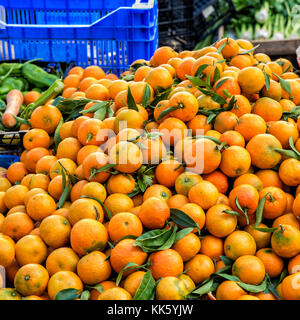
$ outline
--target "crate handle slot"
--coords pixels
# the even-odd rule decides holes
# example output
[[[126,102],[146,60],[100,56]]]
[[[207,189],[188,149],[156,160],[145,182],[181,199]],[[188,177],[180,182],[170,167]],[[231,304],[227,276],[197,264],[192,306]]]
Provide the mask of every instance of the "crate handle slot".
[[[1,5],[0,6],[0,29],[5,29],[6,15],[5,7]],[[3,25],[2,23],[3,21]]]
[[[148,0],[148,3],[142,2],[140,1],[142,0],[136,0],[136,1],[133,5],[132,7],[135,8],[152,8],[154,4],[154,0]]]

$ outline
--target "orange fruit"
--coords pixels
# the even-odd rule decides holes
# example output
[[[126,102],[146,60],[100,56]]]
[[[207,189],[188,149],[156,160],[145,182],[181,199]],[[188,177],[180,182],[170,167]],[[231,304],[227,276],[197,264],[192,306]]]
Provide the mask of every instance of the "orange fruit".
[[[15,256],[15,246],[13,240],[7,236],[1,235],[0,236],[0,262],[3,267],[7,267],[13,263]]]
[[[109,163],[109,160],[107,155],[102,152],[94,152],[92,153],[91,153],[83,160],[82,165],[83,174],[86,180],[91,181],[93,181],[101,183],[107,180],[111,173],[103,171],[98,173],[97,172],[97,171]]]
[[[198,204],[192,203],[188,203],[184,205],[179,209],[182,211],[192,219],[197,224],[199,229],[201,230],[203,227],[205,223],[205,214],[202,208]],[[194,228],[193,231],[195,233],[197,232],[197,228]]]
[[[36,166],[36,171],[37,175],[39,173],[46,175],[48,175],[50,171],[51,166],[57,161],[57,157],[52,155],[45,155],[37,161]]]
[[[252,295],[248,295],[246,294],[241,296],[236,300],[261,300],[257,297]]]
[[[251,66],[243,68],[239,73],[238,76],[238,82],[241,88],[243,93],[248,94],[253,94],[258,92],[262,89],[265,84],[265,79],[264,74],[259,68]]]
[[[262,97],[255,102],[253,109],[253,113],[258,115],[262,117],[266,122],[271,121],[277,121],[281,119],[282,115],[282,107],[279,102],[275,100],[268,97]]]
[[[245,255],[238,257],[235,261],[232,266],[232,274],[238,277],[242,282],[254,285],[258,285],[259,284],[264,280],[265,276],[265,268],[263,263],[257,256],[249,255]]]
[[[34,148],[39,147],[49,148],[50,144],[50,139],[49,135],[45,130],[41,129],[35,129],[33,128],[26,133],[23,138],[23,144],[26,150],[30,150]]]
[[[167,204],[164,200],[157,197],[150,197],[145,200],[141,206],[141,208],[139,212],[139,217],[144,226],[150,229],[155,229],[162,228],[165,224],[166,220],[169,218],[170,214],[170,210]]]
[[[243,136],[238,132],[233,130],[227,130],[229,131],[225,131],[220,137],[219,140],[221,143],[225,143],[229,146],[234,146],[234,145],[242,147],[246,146],[245,145],[245,140]]]
[[[184,169],[179,161],[172,159],[167,159],[169,160],[162,161],[156,168],[155,172],[155,176],[159,184],[163,185],[169,188],[174,186],[176,180],[180,174],[184,172]]]
[[[21,267],[17,272],[14,279],[14,283],[16,290],[24,296],[28,296],[35,295],[40,296],[46,290],[49,278],[49,275],[46,269],[42,265],[33,263],[31,264],[27,264]]]
[[[246,148],[249,153],[251,157],[252,165],[253,165],[261,169],[269,169],[274,167],[281,159],[281,154],[275,150],[282,147],[280,141],[275,137],[269,134],[259,134],[250,139],[246,147]]]
[[[91,66],[86,67],[83,72],[83,78],[89,77],[93,77],[98,80],[104,78],[105,78],[105,73],[99,66],[95,65],[91,65]]]
[[[260,200],[266,195],[266,199],[263,211],[263,216],[268,219],[273,219],[278,217],[284,213],[286,207],[287,201],[286,193],[281,189],[276,187],[266,187],[261,190],[259,194]]]
[[[30,233],[34,228],[34,224],[33,222],[27,214],[23,212],[14,212],[16,213],[12,213],[4,218],[1,229],[1,232],[16,241],[20,239],[24,236]]]
[[[172,249],[173,249],[179,253],[181,257],[184,262],[189,260],[195,256],[199,251],[201,247],[201,243],[199,238],[193,233],[190,233],[185,236],[173,244]]]
[[[134,203],[130,197],[124,194],[120,193],[116,193],[109,195],[104,202],[104,205],[107,209],[112,215],[113,216],[121,212],[127,212],[134,207]],[[108,214],[108,212],[105,213]]]
[[[81,256],[92,251],[97,250],[102,251],[105,247],[107,243],[108,239],[108,235],[106,229],[102,223],[93,219],[87,219],[83,219],[77,222],[73,227],[71,231],[70,237],[70,241],[72,249]]]
[[[131,213],[127,212],[122,212],[113,216],[111,220],[109,222],[107,232],[108,230],[109,238],[114,242],[119,240],[124,237],[129,235],[138,237],[142,234],[143,230],[143,226],[140,219],[135,215]]]
[[[187,196],[189,191],[191,187],[203,180],[202,179],[201,176],[195,173],[187,171],[185,171],[178,176],[175,181],[175,189],[178,194],[181,194]]]
[[[297,255],[289,260],[288,265],[288,270],[289,274],[293,274],[299,272],[300,270],[300,261],[299,263],[300,258],[300,254]]]
[[[31,115],[30,122],[33,128],[43,129],[44,130],[49,134],[54,133],[54,132],[57,127],[62,116],[61,111],[60,113],[59,109],[54,106],[50,105],[46,105],[44,106],[40,106],[33,111]]]
[[[51,167],[49,173],[51,179],[55,178],[57,176],[62,175],[62,170],[64,170],[65,169],[68,173],[69,174],[73,175],[74,174],[77,167],[76,163],[72,160],[67,158],[60,158],[62,159],[58,159]]]
[[[170,117],[161,122],[158,128],[159,132],[163,134],[162,139],[165,145],[168,146],[172,146],[176,145],[177,142],[181,140],[185,137],[187,136],[187,127],[185,123],[181,120],[173,117]]]
[[[170,47],[166,46],[162,46],[155,50],[155,51],[153,55],[153,59],[155,64],[155,66],[167,63],[169,59],[173,58],[178,56],[178,53]]]
[[[300,298],[299,281],[300,283],[300,272],[298,272],[294,274],[288,276],[283,279],[281,287],[282,291],[283,298],[286,300],[299,300]]]
[[[298,186],[300,183],[299,172],[300,174],[300,161],[296,159],[289,158],[289,159],[284,160],[281,164],[279,168],[279,174],[280,178],[286,185],[291,186]]]
[[[207,174],[203,176],[204,180],[208,181],[214,184],[217,188],[220,193],[226,193],[228,189],[228,180],[226,176],[221,172],[216,170],[211,173]]]
[[[236,300],[247,293],[237,284],[237,282],[230,280],[226,280],[222,282],[221,282],[217,288],[216,295],[216,299],[219,300]]]
[[[231,215],[223,211],[227,210],[231,212],[231,208],[227,205],[221,204],[216,204],[209,209],[206,214],[206,222],[205,226],[209,233],[216,237],[222,238],[227,236],[232,233],[235,229],[237,224],[237,218],[235,215]]]
[[[198,102],[194,95],[192,93],[186,92],[176,92],[169,100],[168,107],[173,108],[177,108],[169,114],[171,115],[169,116],[177,118],[185,122],[188,121],[192,120],[196,115],[198,111]]]
[[[67,247],[62,247],[52,251],[48,256],[46,262],[46,268],[50,276],[51,276],[57,272],[62,271],[71,271],[76,273],[77,264],[79,260],[79,258],[77,255],[71,248]]]
[[[28,215],[34,220],[37,221],[41,220],[50,215],[56,210],[56,204],[53,198],[47,194],[41,193],[39,193],[34,195],[29,199],[26,207]]]
[[[48,286],[47,291],[50,299],[53,300],[58,292],[65,289],[70,289],[68,288],[76,289],[80,294],[83,290],[83,284],[79,277],[73,272],[71,271],[59,271],[50,277],[48,284]]]
[[[70,206],[67,218],[73,227],[79,220],[86,219],[86,218],[96,220],[94,221],[102,222],[104,218],[104,213],[101,205],[96,200],[85,198],[80,198],[76,200]]]
[[[23,237],[16,243],[15,249],[16,253],[16,259],[19,265],[21,266],[32,263],[42,264],[45,260],[47,256],[47,247],[46,245],[40,237],[36,235],[27,235]]]
[[[242,184],[232,189],[229,194],[229,201],[230,205],[233,209],[234,210],[240,213],[241,213],[236,204],[236,201],[238,201],[242,209],[248,214],[254,214],[258,205],[259,201],[259,194],[256,188],[251,185],[246,184]]]
[[[245,227],[244,231],[247,231],[254,239],[256,243],[256,248],[259,249],[264,248],[268,246],[270,242],[271,234],[267,232],[263,232],[255,229],[254,228],[252,224],[250,224]],[[260,228],[268,228],[268,226],[262,223],[259,223],[257,227]]]
[[[114,167],[116,170],[125,173],[132,173],[138,170],[142,166],[143,160],[143,156],[140,148],[135,144],[131,142],[124,141],[120,141],[111,148],[109,152],[108,159],[110,164],[116,164]]]
[[[221,255],[223,255],[223,243],[222,239],[219,238],[211,235],[205,235],[201,240],[201,244],[200,253],[208,256],[212,259],[214,259],[219,260]]]
[[[215,46],[218,50],[225,42],[226,44],[221,51],[221,53],[224,57],[226,59],[235,56],[239,51],[239,46],[237,41],[231,38],[227,37],[218,41],[215,45]]]
[[[181,207],[189,202],[188,198],[184,195],[180,194],[175,194],[175,195],[171,197],[168,201],[168,204],[169,208],[180,209]]]
[[[28,191],[28,189],[26,186],[20,185],[15,185],[11,187],[4,193],[4,199],[3,197],[4,203],[4,209],[3,206],[1,212],[5,212],[6,210],[5,206],[6,207],[9,209],[13,208],[15,206],[24,204],[24,200],[25,196]]]
[[[77,273],[81,280],[86,284],[92,285],[108,279],[111,273],[111,268],[110,263],[105,259],[107,258],[105,254],[99,251],[94,251],[84,256],[78,261],[77,268]]]
[[[265,133],[267,129],[267,126],[265,121],[260,115],[248,113],[243,115],[238,119],[238,123],[235,125],[234,130],[240,133],[244,138],[247,142],[256,135]]]
[[[9,167],[6,173],[7,177],[10,183],[22,182],[21,181],[24,177],[24,176],[28,174],[28,172],[23,162],[13,162]]]
[[[41,95],[41,93],[37,91],[28,91],[24,96],[24,102],[26,106],[30,104],[31,103],[35,102]]]
[[[210,277],[210,275],[214,273],[215,269],[214,264],[211,258],[205,255],[201,254],[197,254],[197,255],[187,262],[185,264],[184,268],[186,272],[185,274],[191,277],[191,279],[196,283],[194,284],[199,284]]]
[[[45,148],[41,147],[37,147],[30,150],[26,153],[23,163],[24,163],[27,170],[31,172],[35,172],[36,170],[36,165],[39,160],[45,156],[49,155],[49,150]]]
[[[56,248],[65,246],[69,241],[70,236],[71,228],[69,221],[65,217],[58,215],[51,215],[43,219],[39,227],[41,237],[46,244],[52,248]]]
[[[111,287],[113,288],[109,288],[103,292],[99,295],[97,300],[114,300],[112,301],[121,300],[132,300],[132,297],[129,292],[122,288],[118,287]]]
[[[215,205],[219,195],[219,192],[215,185],[208,181],[202,181],[192,187],[189,192],[188,195],[190,202],[198,204],[201,208],[205,210],[208,209],[214,205]]]
[[[154,184],[149,187],[146,190],[143,195],[143,201],[145,201],[149,198],[152,197],[156,197],[163,200],[168,201],[172,195],[172,193],[170,189],[164,186],[158,184]]]
[[[271,244],[272,248],[277,255],[284,258],[290,258],[294,256],[299,253],[300,249],[300,231],[291,225],[283,224],[284,225],[280,225],[280,229],[275,230],[272,235],[271,240]]]
[[[157,280],[163,277],[172,276],[176,277],[183,272],[183,260],[179,253],[171,248],[151,253],[149,257],[149,261],[151,265],[150,269],[155,280]]]
[[[81,190],[81,196],[91,197],[96,198],[103,202],[105,201],[107,194],[105,187],[101,184],[97,182],[89,182],[84,184]]]
[[[133,273],[132,273],[125,279],[123,284],[123,288],[131,294],[131,296],[135,296],[136,291],[137,291],[142,280],[146,272],[144,271],[137,271]]]
[[[105,101],[109,99],[109,91],[104,85],[97,83],[90,85],[85,91],[86,95],[86,98],[90,99],[97,100]]]
[[[225,255],[234,260],[235,260],[240,257],[246,255],[254,255],[256,251],[256,244],[254,239],[248,232],[239,230],[233,232],[229,235],[226,238],[224,242],[224,251]]]
[[[111,251],[110,262],[113,269],[115,271],[118,273],[130,262],[136,263],[138,265],[144,264],[147,258],[147,254],[140,248],[134,245],[135,240],[131,239],[124,239],[119,241]],[[123,272],[124,276],[126,276],[135,271],[133,268],[132,270]]]
[[[159,89],[167,89],[167,88],[172,86],[173,82],[173,79],[171,75],[168,70],[162,67],[156,67],[149,71],[145,78],[145,82],[146,82],[156,91]]]
[[[58,159],[62,158],[66,158],[76,161],[78,152],[81,148],[81,144],[76,138],[72,137],[67,137],[59,143],[57,149],[56,156]]]
[[[222,152],[222,157],[221,161],[220,166],[221,171],[226,175],[230,177],[236,177],[246,173],[249,170],[251,163],[250,153],[245,149],[239,146],[230,146]]]
[[[280,275],[284,267],[284,262],[282,258],[281,258],[276,254],[274,252],[271,248],[266,247],[261,249],[256,252],[256,256],[262,261],[265,267],[266,273],[272,278],[274,278]]]
[[[156,299],[159,300],[185,300],[185,295],[187,295],[189,291],[187,289],[184,282],[180,279],[176,277],[172,276],[166,276],[161,279],[158,284],[155,290],[156,294]]]

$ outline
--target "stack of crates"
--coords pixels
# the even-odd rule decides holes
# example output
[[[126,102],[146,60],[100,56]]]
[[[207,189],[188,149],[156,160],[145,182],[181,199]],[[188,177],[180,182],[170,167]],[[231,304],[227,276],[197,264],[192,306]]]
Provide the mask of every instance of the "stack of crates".
[[[119,74],[127,69],[134,60],[141,59],[150,59],[158,44],[158,5],[157,0],[115,0],[111,1],[101,0],[0,0],[1,11],[0,18],[0,54],[1,60],[16,59],[28,60],[36,58],[41,58],[46,61],[59,62],[72,62],[83,67],[96,64],[108,72]]]
[[[231,0],[226,1],[220,0],[159,0],[159,45],[162,46],[167,45],[171,46],[179,51],[186,50],[191,50],[195,47],[197,43],[216,31],[222,24],[228,21],[234,11],[234,7]]]

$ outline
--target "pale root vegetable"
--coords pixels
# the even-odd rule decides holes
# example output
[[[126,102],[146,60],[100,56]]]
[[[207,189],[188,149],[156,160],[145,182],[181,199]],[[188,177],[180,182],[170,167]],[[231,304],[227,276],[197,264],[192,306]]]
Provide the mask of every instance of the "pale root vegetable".
[[[14,127],[17,123],[16,119],[12,115],[17,116],[23,103],[24,98],[22,93],[20,90],[14,89],[9,92],[6,97],[7,104],[6,109],[2,117],[2,122],[5,127],[10,128]]]

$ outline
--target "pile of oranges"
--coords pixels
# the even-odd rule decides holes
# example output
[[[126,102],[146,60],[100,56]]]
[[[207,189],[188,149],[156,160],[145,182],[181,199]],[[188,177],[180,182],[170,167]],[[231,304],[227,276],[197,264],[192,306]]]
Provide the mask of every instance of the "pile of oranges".
[[[137,60],[119,77],[105,74],[99,66],[73,67],[64,80],[63,102],[57,104],[52,100],[34,110],[29,120],[31,125],[23,140],[24,150],[20,161],[12,164],[0,179],[0,265],[5,266],[7,283],[0,291],[0,299],[32,300],[57,299],[125,300],[136,299],[178,300],[187,299],[236,300],[300,300],[300,109],[300,80],[290,61],[282,58],[272,62],[267,54],[257,53],[249,41],[226,38],[200,50],[176,52],[169,47],[158,48],[150,60]],[[65,117],[62,106],[67,102],[75,107],[81,103],[82,107],[74,118]]]

